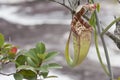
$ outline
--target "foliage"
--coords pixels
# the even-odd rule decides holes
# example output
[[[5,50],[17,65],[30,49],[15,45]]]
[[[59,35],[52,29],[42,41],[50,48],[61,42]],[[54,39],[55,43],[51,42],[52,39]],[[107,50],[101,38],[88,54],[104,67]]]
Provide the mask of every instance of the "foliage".
[[[49,76],[49,69],[54,68],[60,68],[62,67],[58,64],[54,63],[49,63],[48,61],[54,58],[58,53],[56,52],[46,52],[46,48],[44,44],[44,43],[41,42],[36,44],[36,46],[27,51],[28,50],[20,50],[18,53],[17,48],[17,47],[11,44],[7,43],[5,43],[4,37],[0,32],[0,63],[5,64],[10,62],[14,62],[15,64],[16,69],[16,73],[14,73],[14,76],[15,80],[20,80],[24,79],[31,80],[37,80],[38,77],[46,78],[57,77],[55,76]],[[89,22],[88,26],[90,24],[94,30],[94,39],[97,53],[98,57],[99,60],[102,67],[108,76],[109,76],[110,80],[114,80],[113,74],[112,72],[108,53],[104,39],[104,35],[112,25],[118,21],[120,21],[120,17],[111,22],[110,25],[109,25],[101,32],[102,27],[100,26],[100,22],[97,13],[98,12],[100,11],[100,4],[96,3],[95,2],[96,6],[96,11],[93,12],[90,18],[85,14],[81,14],[82,18],[86,18],[84,20],[88,21]],[[65,55],[67,61],[70,65],[75,66],[79,65],[83,61],[87,54],[88,49],[90,44],[88,40],[85,41],[86,38],[76,35],[72,35],[73,37],[74,58],[73,61],[70,57],[69,52],[69,44],[71,33],[70,31],[70,35],[67,42],[66,47],[65,53],[68,53]],[[74,20],[74,16],[76,12],[76,8],[80,5],[81,0],[49,0],[60,4],[67,8],[72,13],[72,17]],[[99,36],[102,42],[106,58],[106,59],[108,66],[106,67],[103,63],[99,48],[98,42],[98,38]],[[116,37],[113,39],[116,43],[116,39],[117,41],[116,45],[119,45],[120,43],[120,39]],[[90,4],[94,4],[94,1],[95,0],[87,0],[88,5]],[[120,77],[116,79],[116,80],[120,80]],[[87,50],[85,50],[86,48],[85,49],[86,45],[87,47]],[[40,0],[36,0],[34,1],[38,1]],[[82,56],[80,55],[82,52]],[[77,18],[76,16],[75,19]],[[74,31],[73,33],[75,33]],[[84,35],[83,33],[82,35]],[[81,39],[79,38],[81,37]]]
[[[44,43],[40,42],[36,44],[35,48],[31,48],[31,49],[27,51],[28,50],[21,50],[18,52],[17,53],[17,48],[11,44],[5,43],[4,38],[4,37],[1,33],[0,36],[0,45],[1,43],[0,48],[0,62],[4,64],[10,62],[14,62],[15,64],[16,69],[16,73],[13,74],[15,79],[16,80],[21,80],[25,79],[30,80],[37,80],[38,77],[48,78],[55,77],[57,77],[52,75],[52,76],[47,75],[49,74],[49,69],[54,68],[52,69],[58,68],[62,68],[59,64],[55,63],[49,63],[48,61],[54,58],[58,53],[56,52],[46,52],[46,48]]]
[[[17,47],[11,44],[7,43],[5,43],[4,38],[4,37],[0,32],[0,62],[3,63],[11,62],[14,58],[15,60],[15,58],[17,51]]]

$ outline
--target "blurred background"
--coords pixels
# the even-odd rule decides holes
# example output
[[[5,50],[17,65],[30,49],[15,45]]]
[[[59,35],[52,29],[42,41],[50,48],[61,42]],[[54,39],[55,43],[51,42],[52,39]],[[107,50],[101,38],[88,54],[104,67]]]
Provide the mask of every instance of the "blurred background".
[[[34,0],[0,0],[0,33],[4,34],[5,36],[6,41],[18,46],[21,49],[30,49],[30,48],[35,46],[36,43],[41,41],[45,43],[48,50],[49,51],[58,51],[60,54],[54,58],[53,62],[54,61],[62,65],[63,67],[62,69],[56,70],[51,70],[50,74],[54,74],[58,76],[58,78],[52,79],[48,79],[51,80],[102,80],[108,80],[108,78],[105,74],[100,65],[97,57],[95,48],[94,44],[94,40],[93,38],[92,43],[87,57],[83,63],[79,66],[73,69],[69,67],[66,63],[64,56],[64,50],[67,39],[69,34],[71,18],[71,14],[68,9],[54,2],[43,0],[32,2]],[[99,17],[103,27],[105,27],[109,24],[114,20],[114,16],[120,16],[120,4],[118,3],[114,0],[102,0],[100,1],[101,9],[99,15]],[[116,77],[120,76],[120,51],[115,44],[109,37],[105,36],[105,39],[109,53],[113,72],[115,77]],[[12,64],[8,64],[4,66],[3,72],[8,73],[14,72],[14,65]],[[101,43],[101,41],[99,41],[101,54],[103,58],[105,65],[106,63],[104,53]],[[14,80],[12,76],[7,77],[2,75],[0,75],[0,80]],[[113,33],[116,26],[117,25],[113,25],[110,29],[109,31]],[[84,1],[81,3],[84,4]]]

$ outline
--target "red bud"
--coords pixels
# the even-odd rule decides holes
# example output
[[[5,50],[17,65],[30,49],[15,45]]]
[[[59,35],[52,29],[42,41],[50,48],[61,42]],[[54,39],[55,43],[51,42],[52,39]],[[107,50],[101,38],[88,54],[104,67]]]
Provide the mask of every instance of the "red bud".
[[[16,47],[12,47],[10,50],[10,52],[15,54],[17,52],[17,48]]]

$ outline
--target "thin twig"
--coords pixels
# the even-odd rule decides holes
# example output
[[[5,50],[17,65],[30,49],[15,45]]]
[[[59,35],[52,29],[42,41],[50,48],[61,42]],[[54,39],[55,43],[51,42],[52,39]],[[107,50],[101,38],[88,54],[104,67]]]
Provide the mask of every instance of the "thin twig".
[[[12,73],[8,74],[2,73],[0,72],[1,75],[9,76],[14,74],[16,73]]]
[[[73,10],[75,10],[79,5],[78,1],[79,3],[79,0],[76,0],[72,2],[73,4]]]
[[[70,7],[73,8],[72,4],[71,4],[70,0],[68,0]]]
[[[103,46],[106,58],[107,63],[108,67],[107,65],[110,75],[110,80],[113,80],[113,75],[112,71],[109,57],[107,48],[105,42],[104,37],[100,35],[100,36]],[[98,33],[100,34],[101,33],[100,29],[100,25],[98,17],[97,12],[95,12],[96,18],[97,22],[96,20],[98,28]]]
[[[82,16],[88,21],[91,20],[85,15]]]
[[[105,34],[104,33],[110,29],[112,25],[119,21],[120,21],[120,17],[118,18],[117,18],[113,21],[105,28],[101,34],[101,36]]]
[[[77,0],[76,5],[77,6],[81,5],[80,4],[80,0]]]
[[[15,6],[13,5],[18,5],[29,4],[30,5],[35,4],[41,2],[41,0],[34,0],[28,1],[30,0],[26,1],[28,0],[22,2],[16,3],[0,3],[0,5],[9,5],[7,6],[11,5]]]
[[[120,0],[116,0],[118,1],[119,4],[120,2]]]
[[[120,41],[120,39],[110,32],[108,30],[105,34],[111,38],[115,43],[116,39],[118,41]]]
[[[110,80],[111,80],[115,79],[113,78],[113,74],[112,71],[109,57],[107,48],[105,42],[104,37],[101,35],[100,36],[103,46],[106,58],[107,63],[108,67],[107,65],[110,75]],[[98,27],[98,33],[101,34],[100,26],[100,23],[97,12],[95,10],[96,19],[96,23]],[[94,3],[94,0],[91,1]]]
[[[120,45],[119,44],[120,44],[120,38],[118,37],[116,35],[108,31],[105,32],[105,35],[107,35],[110,38],[112,39],[120,50],[120,47],[119,47]],[[102,28],[102,31],[104,31],[106,29]],[[117,24],[117,23],[116,23]],[[117,25],[116,26],[117,26]]]
[[[53,0],[48,0],[54,2],[55,2],[65,7],[72,12],[74,11],[68,6],[63,3],[61,3],[57,1]]]
[[[82,4],[81,3],[80,0],[78,0],[78,5]]]
[[[77,3],[78,5],[78,0],[76,0],[74,4],[74,6],[78,6]]]
[[[113,80],[113,74],[112,73],[110,61],[107,48],[105,42],[104,37],[100,35],[100,36],[103,46],[104,49],[107,62],[108,68],[110,75],[110,80]],[[100,25],[97,13],[95,11],[97,22],[96,20],[98,28],[98,33],[100,34],[101,33],[100,29]]]
[[[97,53],[98,58],[101,65],[106,74],[109,76],[109,72],[105,65],[104,64],[102,60],[102,57],[101,57],[99,48],[98,43],[98,37],[97,28],[95,26],[94,31],[94,37],[95,45]]]
[[[63,0],[63,4],[65,4],[65,0]]]
[[[113,40],[120,50],[120,47],[117,45],[120,44],[120,38],[116,37],[115,35],[108,31],[105,33],[105,34]],[[117,41],[117,42],[116,43],[116,41]]]

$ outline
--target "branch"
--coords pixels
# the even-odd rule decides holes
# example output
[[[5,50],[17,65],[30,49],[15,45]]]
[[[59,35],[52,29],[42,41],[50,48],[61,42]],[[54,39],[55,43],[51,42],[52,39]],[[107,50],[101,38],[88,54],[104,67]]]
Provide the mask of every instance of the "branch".
[[[41,0],[33,0],[29,1],[25,1],[18,3],[0,3],[0,4],[5,5],[18,5],[29,4],[30,5],[35,4],[41,2]]]
[[[68,0],[70,7],[73,8],[72,4],[71,4],[70,0]]]
[[[101,36],[103,36],[105,32],[109,30],[110,29],[112,25],[119,21],[120,21],[120,17],[118,18],[117,18],[113,21],[102,31]]]
[[[108,76],[110,76],[110,80],[113,80],[113,75],[110,62],[108,51],[105,43],[104,37],[100,35],[100,36],[103,46],[106,58],[107,63],[108,67],[107,65],[110,75]],[[97,21],[98,31],[99,35],[101,33],[100,29],[100,25],[98,17],[97,12],[95,12]]]
[[[119,49],[120,49],[120,38],[116,37],[115,35],[108,31],[105,33],[105,34],[113,40],[116,44]]]
[[[65,0],[63,0],[64,5],[65,4]]]
[[[113,40],[116,44],[119,49],[120,49],[120,38],[119,38],[115,35],[109,32],[108,30],[111,26],[112,28],[112,25],[116,23],[116,26],[117,26],[117,22],[120,21],[120,16],[119,18],[115,18],[115,20],[110,23],[104,30],[102,27],[103,33],[102,31],[101,36],[105,34]],[[118,24],[118,26],[119,26],[119,25]],[[117,27],[116,27],[116,28],[117,28]]]
[[[69,10],[71,11],[71,13],[75,12],[68,6],[63,3],[61,3],[57,1],[53,0],[48,0],[54,2],[55,2],[65,7]]]
[[[108,31],[107,30],[105,34],[113,40],[116,44],[119,49],[120,49],[120,38],[116,37],[115,35]],[[82,16],[88,21],[91,20],[85,15]],[[105,29],[102,28],[103,32]],[[101,34],[101,36],[102,36],[102,35]]]
[[[1,75],[9,76],[14,74],[16,73],[12,73],[8,74],[2,73],[0,72]]]
[[[116,0],[118,1],[119,4],[120,2],[120,0]]]
[[[113,74],[112,71],[109,57],[107,48],[105,42],[104,37],[101,35],[100,36],[103,46],[106,58],[107,63],[108,67],[107,65],[110,75],[109,74],[110,80],[111,80],[115,79],[113,78]],[[96,22],[96,23],[98,27],[98,33],[101,34],[100,24],[100,23],[97,12],[95,10]],[[94,0],[90,0],[92,1],[93,4],[94,2]]]

